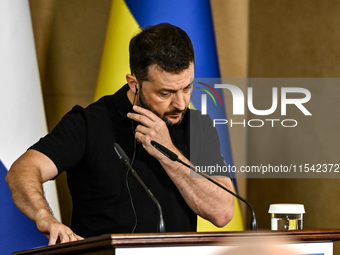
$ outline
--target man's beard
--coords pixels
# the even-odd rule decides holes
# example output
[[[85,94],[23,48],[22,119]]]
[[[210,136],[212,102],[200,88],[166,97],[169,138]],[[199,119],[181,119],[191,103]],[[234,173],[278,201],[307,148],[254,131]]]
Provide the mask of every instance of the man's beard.
[[[176,108],[168,112],[165,112],[163,116],[159,116],[161,115],[155,111],[153,107],[146,102],[145,97],[143,93],[142,88],[140,88],[139,93],[139,106],[151,111],[159,117],[164,121],[165,121],[166,125],[169,127],[173,125],[177,125],[181,123],[184,117],[184,113],[186,112],[187,108],[187,106],[183,111]],[[164,116],[174,114],[180,114],[178,113],[182,113],[180,119],[177,123],[171,123],[171,121],[167,118]]]

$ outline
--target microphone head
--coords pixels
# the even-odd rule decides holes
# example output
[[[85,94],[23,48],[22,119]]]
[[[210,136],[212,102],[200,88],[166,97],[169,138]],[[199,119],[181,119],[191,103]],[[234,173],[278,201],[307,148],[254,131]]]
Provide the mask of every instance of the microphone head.
[[[151,146],[152,145],[159,151],[167,157],[173,161],[177,161],[178,159],[178,155],[173,152],[167,148],[160,144],[152,140],[151,142]]]
[[[114,149],[117,154],[119,158],[122,162],[129,162],[129,158],[128,157],[120,146],[116,143],[114,143]]]

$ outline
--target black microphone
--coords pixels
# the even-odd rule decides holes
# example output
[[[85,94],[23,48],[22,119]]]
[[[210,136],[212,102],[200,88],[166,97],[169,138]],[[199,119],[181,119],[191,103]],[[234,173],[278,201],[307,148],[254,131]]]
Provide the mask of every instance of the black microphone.
[[[178,155],[177,155],[167,148],[160,144],[152,140],[151,143],[154,147],[167,157],[173,161],[177,161],[179,160]]]
[[[121,161],[124,162],[144,189],[154,202],[156,205],[159,211],[159,219],[158,230],[160,233],[165,232],[165,227],[163,215],[161,205],[139,176],[135,170],[134,170],[129,162],[129,158],[128,157],[120,146],[116,143],[114,143],[114,149],[118,156]]]
[[[231,191],[217,182],[211,178],[206,174],[199,171],[191,165],[188,164],[179,159],[177,154],[176,154],[167,148],[160,144],[152,140],[151,143],[155,148],[170,159],[174,161],[177,161],[186,166],[196,173],[197,173],[207,179],[211,182],[223,189],[243,202],[250,208],[252,215],[251,224],[250,228],[252,229],[250,230],[257,230],[257,221],[255,216],[255,212],[253,208],[249,202],[245,199],[237,194]]]

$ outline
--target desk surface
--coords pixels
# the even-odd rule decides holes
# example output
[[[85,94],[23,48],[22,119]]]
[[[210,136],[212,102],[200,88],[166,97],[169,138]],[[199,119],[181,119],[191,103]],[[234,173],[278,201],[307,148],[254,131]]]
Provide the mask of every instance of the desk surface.
[[[332,242],[340,240],[340,229],[317,229],[313,230],[278,231],[248,231],[226,232],[198,233],[161,233],[139,234],[109,234],[96,237],[87,238],[83,240],[73,242],[42,247],[38,248],[12,253],[16,255],[39,254],[68,254],[73,251],[83,251],[103,249],[112,249],[120,247],[130,247],[161,246],[184,245],[208,245],[227,244],[236,240],[240,240],[248,238],[289,238],[296,242],[305,242],[330,241]]]

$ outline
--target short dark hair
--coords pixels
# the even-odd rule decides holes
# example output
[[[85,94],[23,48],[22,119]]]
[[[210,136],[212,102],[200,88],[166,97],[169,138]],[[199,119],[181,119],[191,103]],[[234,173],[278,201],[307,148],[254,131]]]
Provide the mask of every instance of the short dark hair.
[[[148,27],[131,39],[129,47],[130,59],[130,64],[131,74],[134,74],[140,83],[148,80],[148,71],[150,66],[154,64],[158,65],[163,70],[170,73],[179,73],[189,67],[190,63],[194,63],[194,51],[192,43],[188,35],[180,28],[168,23],[160,23],[160,24]]]

